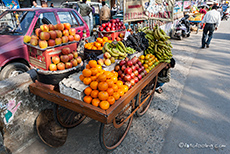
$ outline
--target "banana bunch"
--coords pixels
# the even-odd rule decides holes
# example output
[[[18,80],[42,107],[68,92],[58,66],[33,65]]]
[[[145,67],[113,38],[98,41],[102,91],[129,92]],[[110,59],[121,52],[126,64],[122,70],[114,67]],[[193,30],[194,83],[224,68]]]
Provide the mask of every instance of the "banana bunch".
[[[136,50],[130,47],[126,47],[127,53],[132,54],[133,54],[137,51]]]
[[[128,56],[128,51],[127,51],[125,46],[124,45],[121,41],[116,42],[116,41],[111,42],[113,43],[107,43],[109,42],[105,43],[105,45],[103,47],[102,51],[103,53],[107,52],[113,57],[116,59],[123,59]]]
[[[167,39],[171,38],[163,31],[165,30],[160,29],[158,25],[157,25],[152,29],[154,30],[145,29],[142,31],[146,33],[145,37],[149,40],[149,45],[148,49],[145,50],[145,55],[151,53],[155,55],[159,60],[161,62],[168,62],[168,60],[170,60],[172,56],[171,48],[172,48],[171,42]]]

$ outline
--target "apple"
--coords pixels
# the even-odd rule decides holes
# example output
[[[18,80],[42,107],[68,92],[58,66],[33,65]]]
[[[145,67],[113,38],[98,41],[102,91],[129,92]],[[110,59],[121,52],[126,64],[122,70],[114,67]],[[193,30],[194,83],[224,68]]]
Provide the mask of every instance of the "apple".
[[[126,73],[124,74],[127,74],[131,75],[132,73],[132,69],[130,68],[126,68],[124,72]]]
[[[129,89],[132,87],[131,83],[129,82],[125,82],[125,85],[127,85]]]
[[[131,76],[128,74],[126,74],[124,78],[125,81],[130,81],[131,80]]]
[[[43,31],[39,28],[38,27],[35,31],[35,34],[39,37],[40,37],[40,33]]]
[[[76,41],[80,41],[80,35],[79,34],[75,34],[74,37],[75,42]]]
[[[111,27],[111,31],[115,31],[116,30],[115,27]]]
[[[40,35],[40,39],[43,40],[49,40],[50,38],[50,34],[47,32],[41,32]]]
[[[136,70],[133,72],[135,76],[139,76],[137,75],[139,74],[137,70]]]
[[[107,66],[111,65],[111,60],[110,59],[106,59],[104,63],[105,63],[106,67]]]
[[[120,69],[120,66],[117,64],[114,69],[117,73]]]
[[[69,31],[67,30],[63,30],[62,32],[64,36],[69,36]]]
[[[138,59],[135,55],[132,59],[133,64],[136,64],[138,60]]]
[[[133,72],[137,69],[136,68],[133,64],[131,67],[131,68]]]
[[[115,63],[115,58],[113,57],[110,58],[111,63]]]
[[[100,66],[104,65],[104,63],[103,59],[100,59],[97,61],[98,65],[102,65]]]
[[[60,38],[56,38],[55,41],[56,46],[57,45],[62,44],[62,39]]]
[[[137,64],[135,65],[136,69],[137,70],[141,67]]]
[[[73,59],[70,61],[74,67],[78,65],[78,63],[76,59]]]
[[[121,76],[123,73],[120,69],[118,72],[118,76]]]
[[[55,40],[51,39],[49,40],[48,41],[48,46],[55,46],[56,43]]]
[[[108,23],[108,27],[111,28],[111,23]]]
[[[65,29],[68,30],[72,27],[71,26],[70,23],[65,23],[63,24]]]
[[[141,74],[137,74],[139,75],[137,76],[140,81],[142,79],[142,75]]]
[[[125,65],[122,65],[121,68],[122,71],[125,71],[126,67]]]
[[[77,61],[79,65],[82,61],[81,57],[79,55],[76,60],[77,60]]]
[[[65,68],[65,64],[62,62],[61,62],[57,64],[57,69],[60,70],[64,70]]]
[[[135,75],[136,74],[132,73],[130,75],[133,80],[135,76]]]
[[[73,35],[69,35],[68,38],[69,41],[74,41],[74,36]]]
[[[129,59],[127,56],[125,59],[126,62],[130,60]]]
[[[123,24],[122,29],[126,29],[126,26],[124,25]]]
[[[55,37],[61,38],[62,36],[62,32],[59,30],[55,30],[57,36]]]
[[[48,32],[49,30],[49,26],[46,24],[44,24],[40,26],[40,29],[44,32]]]
[[[68,37],[66,36],[64,36],[60,39],[62,39],[62,43],[67,43],[68,41]]]
[[[60,57],[58,56],[54,56],[52,57],[52,61],[55,65],[56,64],[60,63]]]
[[[140,75],[142,76],[142,79],[145,75],[144,71],[143,73],[142,71]]]
[[[64,25],[60,23],[56,25],[57,30],[62,30],[60,31],[64,30]]]
[[[78,57],[78,53],[79,52],[75,51],[73,53],[74,58],[77,58]]]
[[[57,68],[56,64],[50,64],[49,66],[49,70],[52,71],[57,71]]]
[[[31,38],[30,43],[31,45],[36,46],[38,45],[38,39],[35,38]]]
[[[50,34],[50,38],[54,40],[57,36],[57,33],[54,31],[50,31],[49,34]]]
[[[139,80],[138,77],[135,77],[134,80],[136,84]]]
[[[139,61],[137,62],[140,67],[142,66],[142,63]]]
[[[108,27],[106,27],[106,31],[109,32],[110,30],[110,28]]]
[[[131,67],[133,64],[132,60],[129,60],[127,63],[127,65]]]
[[[123,79],[124,79],[125,75],[123,72],[120,77]]]
[[[142,71],[144,71],[145,67],[144,69],[144,66],[141,66]]]
[[[133,87],[135,84],[135,80],[133,79],[131,79],[130,82]]]
[[[69,28],[69,34],[73,36],[76,34],[76,29],[75,28],[71,28],[70,30]]]
[[[138,70],[139,75],[142,71],[142,69],[140,67]]]
[[[74,57],[72,53],[69,53],[68,55],[70,62]]]
[[[23,39],[24,42],[26,43],[30,42],[31,38],[29,35],[25,35]]]
[[[109,59],[111,56],[109,52],[105,52],[103,56],[105,59]]]
[[[47,26],[49,26],[49,30],[52,31],[56,30],[54,25],[50,24]]]
[[[120,22],[119,18],[114,19],[116,20],[116,23],[119,23]]]
[[[40,38],[38,36],[34,35],[33,36],[32,34],[31,39],[33,38],[38,40]]]
[[[68,55],[61,55],[60,58],[61,61],[64,62],[64,63],[69,61],[69,59]]]
[[[99,30],[102,31],[105,29],[103,27],[99,27]]]
[[[102,27],[105,28],[106,26],[105,22],[104,24],[103,22]]]
[[[147,75],[147,71],[146,70],[142,71],[146,74],[144,75]]]
[[[72,68],[72,66],[73,66],[71,62],[66,62],[65,64],[65,68],[68,69],[68,68]]]
[[[69,47],[64,47],[65,48],[62,48],[61,52],[63,53],[61,54],[67,55],[71,53],[71,51]]]
[[[39,47],[43,49],[48,47],[48,44],[46,40],[40,40],[39,43]]]
[[[119,64],[121,66],[125,65],[126,63],[126,61],[125,60],[121,60]]]

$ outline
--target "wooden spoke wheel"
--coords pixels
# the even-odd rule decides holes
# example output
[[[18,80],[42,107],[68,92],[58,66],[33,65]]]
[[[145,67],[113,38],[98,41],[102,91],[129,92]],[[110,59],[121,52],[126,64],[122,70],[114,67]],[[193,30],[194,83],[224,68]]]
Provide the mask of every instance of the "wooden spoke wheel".
[[[113,150],[121,144],[127,134],[129,130],[133,119],[133,115],[130,115],[132,112],[134,108],[134,98],[130,103],[125,106],[122,111],[118,113],[118,114],[115,118],[112,123],[108,124],[101,123],[100,129],[99,132],[99,138],[100,144],[103,150],[107,151],[111,151]]]
[[[55,103],[54,111],[55,117],[58,123],[65,128],[72,128],[80,124],[86,117],[86,116],[82,114],[71,110],[56,104]]]
[[[138,100],[136,106],[140,105],[143,101],[144,102],[137,111],[136,113],[137,117],[138,115],[139,117],[144,115],[147,111],[151,104],[152,99],[155,91],[157,79],[156,76],[149,84],[145,86],[139,94],[139,98],[137,98]]]

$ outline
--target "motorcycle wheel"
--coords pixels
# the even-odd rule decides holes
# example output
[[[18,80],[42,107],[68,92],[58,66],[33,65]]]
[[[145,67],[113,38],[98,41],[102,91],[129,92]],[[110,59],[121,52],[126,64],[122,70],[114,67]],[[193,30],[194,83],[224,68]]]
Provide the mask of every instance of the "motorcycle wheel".
[[[178,35],[178,39],[181,40],[183,40],[181,39],[183,38],[181,34],[179,37]]]

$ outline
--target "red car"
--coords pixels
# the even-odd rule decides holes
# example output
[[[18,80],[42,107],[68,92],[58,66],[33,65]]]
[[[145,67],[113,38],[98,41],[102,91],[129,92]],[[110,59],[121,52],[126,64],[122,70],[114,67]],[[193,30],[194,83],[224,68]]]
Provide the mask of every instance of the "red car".
[[[0,16],[0,80],[3,80],[7,78],[12,77],[27,71],[32,67],[30,67],[29,54],[27,48],[27,46],[23,43],[23,39],[24,35],[35,35],[35,29],[40,27],[40,25],[45,24],[51,24],[55,25],[58,23],[70,23],[71,27],[75,27],[77,32],[82,38],[83,34],[83,31],[86,31],[86,37],[90,36],[89,28],[83,19],[77,11],[73,9],[63,8],[32,8],[34,9],[27,8],[22,9],[10,10],[4,11]]]

